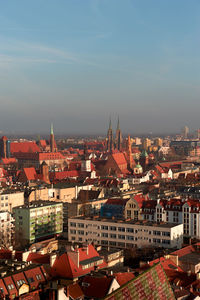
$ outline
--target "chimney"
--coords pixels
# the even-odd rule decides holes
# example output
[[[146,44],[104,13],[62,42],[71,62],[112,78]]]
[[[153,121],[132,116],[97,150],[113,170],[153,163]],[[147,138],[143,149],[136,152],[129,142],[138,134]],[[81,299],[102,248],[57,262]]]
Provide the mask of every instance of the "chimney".
[[[27,261],[28,256],[30,253],[30,251],[26,251],[22,253],[22,261]]]
[[[15,257],[15,255],[16,251],[14,249],[12,252],[12,261]]]
[[[55,261],[57,257],[58,256],[54,253],[50,255],[50,266],[52,267],[53,266]]]

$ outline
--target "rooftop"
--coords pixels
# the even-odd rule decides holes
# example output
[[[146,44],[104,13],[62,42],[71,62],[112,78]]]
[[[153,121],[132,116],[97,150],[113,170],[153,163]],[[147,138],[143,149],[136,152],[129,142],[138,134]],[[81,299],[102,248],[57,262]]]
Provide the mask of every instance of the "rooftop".
[[[69,218],[69,220],[77,220],[98,221],[112,223],[125,224],[129,224],[145,226],[152,226],[160,228],[172,228],[179,225],[181,224],[177,224],[161,222],[160,223],[152,222],[146,220],[142,220],[124,219],[117,219],[111,218],[113,219],[102,217],[96,216],[86,217],[82,216],[78,216],[78,217]]]
[[[37,208],[45,206],[50,206],[55,205],[62,204],[62,202],[48,201],[38,200],[36,201],[32,201],[31,203],[22,205],[23,206],[18,206],[13,209],[21,208],[20,209],[22,208],[27,209]]]

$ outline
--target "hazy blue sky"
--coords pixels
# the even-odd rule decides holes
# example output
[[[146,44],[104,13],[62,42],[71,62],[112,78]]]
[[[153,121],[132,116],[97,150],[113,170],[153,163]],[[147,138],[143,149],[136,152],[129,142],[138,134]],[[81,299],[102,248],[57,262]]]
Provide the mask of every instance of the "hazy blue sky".
[[[142,132],[178,132],[185,124],[192,129],[200,127],[200,0],[195,0],[88,0],[36,0],[32,1],[22,0],[5,1],[0,0],[0,129],[5,132],[12,131],[44,132],[49,130],[52,121],[56,132],[77,133],[103,133],[107,131],[109,115],[111,114],[115,129],[118,113],[120,117],[121,128],[125,132],[135,133]]]

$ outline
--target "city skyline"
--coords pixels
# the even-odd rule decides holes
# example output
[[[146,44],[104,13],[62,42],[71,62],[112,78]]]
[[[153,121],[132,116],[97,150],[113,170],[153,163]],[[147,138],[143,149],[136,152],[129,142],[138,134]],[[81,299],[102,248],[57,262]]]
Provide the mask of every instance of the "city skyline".
[[[145,134],[152,132],[156,134],[174,133],[178,132],[186,125],[193,131],[200,127],[199,120],[199,51],[200,3],[196,1],[170,1],[166,3],[159,1],[116,1],[112,0],[70,1],[66,1],[58,4],[53,1],[42,3],[38,0],[29,3],[22,1],[6,2],[1,4],[0,21],[0,66],[1,110],[0,129],[3,133],[14,132],[49,132],[49,123],[54,122],[56,132],[60,132],[68,134],[102,134],[107,132],[110,112],[113,120],[112,126],[115,131],[117,120],[119,114],[122,132]]]

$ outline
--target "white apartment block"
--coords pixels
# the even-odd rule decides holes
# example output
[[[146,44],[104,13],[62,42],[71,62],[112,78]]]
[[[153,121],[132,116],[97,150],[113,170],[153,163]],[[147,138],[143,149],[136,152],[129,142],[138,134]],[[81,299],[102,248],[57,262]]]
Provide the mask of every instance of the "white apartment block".
[[[93,243],[97,245],[116,247],[126,248],[127,247],[133,247],[154,246],[168,248],[181,248],[183,241],[183,224],[173,225],[175,224],[165,223],[163,222],[159,224],[146,221],[122,220],[107,219],[98,217],[75,217],[68,220],[68,237],[69,241],[74,242],[80,242]]]
[[[7,211],[0,211],[0,248],[7,248],[11,246],[12,246],[13,238],[13,221],[14,221],[11,214]]]

